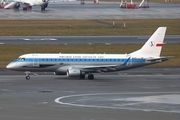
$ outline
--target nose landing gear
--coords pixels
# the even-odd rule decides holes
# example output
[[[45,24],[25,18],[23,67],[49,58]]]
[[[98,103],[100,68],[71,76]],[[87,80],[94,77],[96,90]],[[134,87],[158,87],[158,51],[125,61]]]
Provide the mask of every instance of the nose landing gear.
[[[25,72],[26,76],[26,80],[30,80],[30,78],[29,73],[31,72]]]
[[[26,76],[26,80],[30,80],[30,76]]]

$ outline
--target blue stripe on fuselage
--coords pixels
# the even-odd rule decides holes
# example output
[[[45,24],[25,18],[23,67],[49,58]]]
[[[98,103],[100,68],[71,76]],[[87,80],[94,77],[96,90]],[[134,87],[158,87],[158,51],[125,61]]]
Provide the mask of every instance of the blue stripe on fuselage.
[[[101,58],[95,59],[87,59],[83,58],[79,59],[73,58],[74,59],[70,58],[60,58],[62,59],[58,58],[27,58],[24,60],[15,60],[11,62],[36,62],[34,61],[39,62],[123,62],[123,64],[127,64],[127,62],[130,62],[128,61],[138,63],[145,62],[145,59],[136,59],[124,58],[118,59],[120,58],[109,58],[105,59],[107,58],[99,59]]]

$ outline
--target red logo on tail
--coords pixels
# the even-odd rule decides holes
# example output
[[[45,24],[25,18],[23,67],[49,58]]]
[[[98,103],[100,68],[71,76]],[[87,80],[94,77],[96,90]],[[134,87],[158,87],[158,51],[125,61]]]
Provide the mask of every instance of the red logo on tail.
[[[156,44],[156,47],[162,47],[163,44]]]

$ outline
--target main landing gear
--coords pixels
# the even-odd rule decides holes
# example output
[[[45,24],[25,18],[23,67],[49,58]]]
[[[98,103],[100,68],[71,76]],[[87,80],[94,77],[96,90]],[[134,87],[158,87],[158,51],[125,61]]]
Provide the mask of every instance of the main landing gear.
[[[94,75],[93,74],[89,74],[88,77],[88,79],[93,80],[94,79]]]
[[[87,78],[90,80],[93,80],[94,79],[94,75],[92,74],[88,74]],[[82,75],[81,74],[79,78],[81,79],[85,79],[85,74]]]
[[[48,6],[48,4],[43,5],[41,7],[41,11],[45,11],[45,8],[49,7]]]

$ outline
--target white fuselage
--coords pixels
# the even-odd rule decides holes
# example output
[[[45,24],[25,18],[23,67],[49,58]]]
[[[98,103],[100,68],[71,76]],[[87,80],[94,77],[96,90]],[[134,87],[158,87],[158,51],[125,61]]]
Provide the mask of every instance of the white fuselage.
[[[143,66],[151,63],[146,61],[144,58],[134,58],[127,54],[26,54],[21,56],[17,59],[11,62],[7,67],[8,69],[20,71],[28,71],[35,72],[39,71],[46,72],[56,72],[58,69],[58,72],[61,72],[66,74],[67,69],[74,67],[76,68],[85,69],[87,68],[89,70],[88,66],[93,66],[92,68],[100,67],[101,68],[97,70],[106,69],[105,72],[116,71],[125,69],[129,69],[134,67]],[[105,67],[108,66],[115,68],[114,69],[114,71],[111,67],[109,70]],[[103,67],[104,65],[104,69]]]

